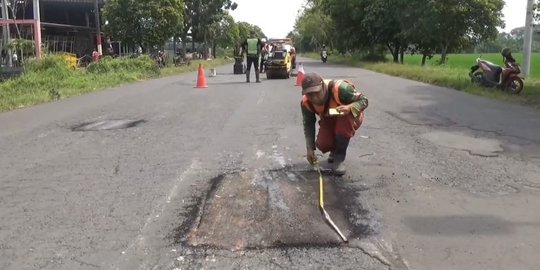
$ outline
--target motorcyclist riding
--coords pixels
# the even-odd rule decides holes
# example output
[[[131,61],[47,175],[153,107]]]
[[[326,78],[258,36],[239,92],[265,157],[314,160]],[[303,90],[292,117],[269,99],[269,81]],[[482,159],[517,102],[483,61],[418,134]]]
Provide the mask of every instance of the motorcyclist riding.
[[[321,60],[324,62],[328,61],[327,60],[328,55],[325,44],[323,44],[320,53]]]

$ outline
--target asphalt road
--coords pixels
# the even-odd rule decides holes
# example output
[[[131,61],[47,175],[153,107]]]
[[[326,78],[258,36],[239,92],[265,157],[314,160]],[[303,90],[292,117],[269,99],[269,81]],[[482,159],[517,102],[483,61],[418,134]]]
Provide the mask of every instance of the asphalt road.
[[[325,78],[349,79],[370,98],[366,121],[352,141],[347,160],[348,174],[340,179],[326,174],[328,211],[351,239],[346,245],[323,221],[317,210],[317,177],[306,163],[300,111],[300,89],[294,86],[295,78],[246,84],[244,75],[232,75],[232,66],[218,68],[218,77],[208,77],[208,89],[194,89],[196,73],[138,83],[60,101],[0,114],[0,269],[502,269],[537,269],[540,265],[540,210],[540,111],[359,69],[305,60],[305,71],[317,71]],[[83,130],[109,128],[120,123],[131,127],[111,130]]]

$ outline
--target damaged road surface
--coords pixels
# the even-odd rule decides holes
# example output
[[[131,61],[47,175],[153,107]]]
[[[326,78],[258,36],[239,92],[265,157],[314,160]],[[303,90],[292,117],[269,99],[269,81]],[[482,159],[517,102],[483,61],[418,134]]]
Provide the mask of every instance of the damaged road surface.
[[[386,270],[537,269],[540,264],[540,210],[540,112],[536,109],[502,103],[456,91],[351,68],[302,59],[305,72],[317,72],[325,79],[349,79],[370,99],[365,121],[350,142],[346,159],[347,173],[343,178],[325,174],[325,209],[350,242],[344,243],[323,218],[318,207],[318,175],[307,162],[300,104],[300,90],[292,80],[268,80],[247,84],[244,77],[231,74],[230,66],[219,67],[204,89],[194,88],[197,73],[146,81],[0,114],[0,270],[142,269],[345,269]],[[327,170],[326,156],[317,151],[319,164]]]
[[[243,258],[244,266],[257,268],[258,260],[269,261],[273,268],[301,268],[302,257],[311,260],[306,266],[316,267],[317,261],[333,253],[355,254],[349,258],[342,258],[332,263],[336,268],[349,266],[354,261],[361,261],[362,269],[386,269],[390,264],[378,247],[369,242],[368,238],[377,236],[374,224],[363,222],[370,219],[370,213],[354,199],[355,191],[340,185],[341,178],[329,177],[325,184],[326,210],[331,213],[334,222],[348,238],[355,240],[352,244],[344,243],[338,235],[322,218],[318,205],[318,172],[297,170],[288,167],[279,170],[257,171],[244,171],[228,174],[223,174],[211,180],[206,194],[194,200],[195,204],[190,206],[185,222],[178,228],[176,238],[182,249],[175,261],[175,267],[184,268],[236,269],[232,265],[240,266],[237,262],[223,263],[234,258]],[[286,258],[285,264],[278,262]],[[206,263],[197,260],[202,257]],[[311,253],[320,254],[315,258]],[[247,258],[259,258],[251,261]]]
[[[248,172],[242,172],[237,174],[223,175],[213,180],[212,188],[208,193],[200,208],[199,215],[185,238],[186,245],[193,247],[211,247],[237,250],[276,247],[313,247],[338,246],[342,244],[342,240],[338,236],[323,220],[317,207],[318,193],[318,182],[313,180],[318,176],[314,173],[299,174],[282,170],[252,173]],[[368,232],[366,228],[354,228],[349,222],[344,208],[347,204],[343,198],[350,196],[336,189],[332,180],[327,182],[327,211],[331,212],[335,222],[348,237],[357,237],[359,231]]]

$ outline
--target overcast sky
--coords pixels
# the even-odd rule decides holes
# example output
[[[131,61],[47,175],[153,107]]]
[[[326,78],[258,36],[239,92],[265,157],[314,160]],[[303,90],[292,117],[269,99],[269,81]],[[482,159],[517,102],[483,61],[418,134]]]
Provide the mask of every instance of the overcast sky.
[[[504,30],[509,33],[513,28],[521,27],[525,25],[525,17],[527,2],[527,0],[506,0],[506,4],[504,10],[503,8],[504,19],[506,23],[506,27]]]
[[[306,0],[234,0],[238,5],[237,10],[230,12],[236,21],[244,21],[259,26],[269,38],[274,37],[278,38],[285,37],[289,32],[293,30],[294,25],[298,12],[304,4]],[[514,28],[525,25],[525,13],[527,0],[506,0],[507,3],[503,11],[506,26],[503,30],[508,32]]]

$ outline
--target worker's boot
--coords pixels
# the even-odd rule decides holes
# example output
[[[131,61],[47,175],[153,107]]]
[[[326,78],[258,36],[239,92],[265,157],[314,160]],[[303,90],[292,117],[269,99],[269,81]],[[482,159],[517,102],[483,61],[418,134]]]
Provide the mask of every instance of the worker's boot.
[[[342,176],[346,173],[346,169],[344,163],[348,146],[349,144],[350,138],[345,138],[347,137],[337,135],[336,138],[336,148],[334,152],[334,174],[338,176]]]
[[[330,153],[327,161],[329,162],[327,163],[334,163],[335,155],[334,151],[331,151]]]
[[[260,74],[259,70],[256,70],[255,72],[256,78],[256,82],[258,83],[262,82],[260,80]]]
[[[250,83],[250,72],[248,69],[246,72],[246,83]]]

